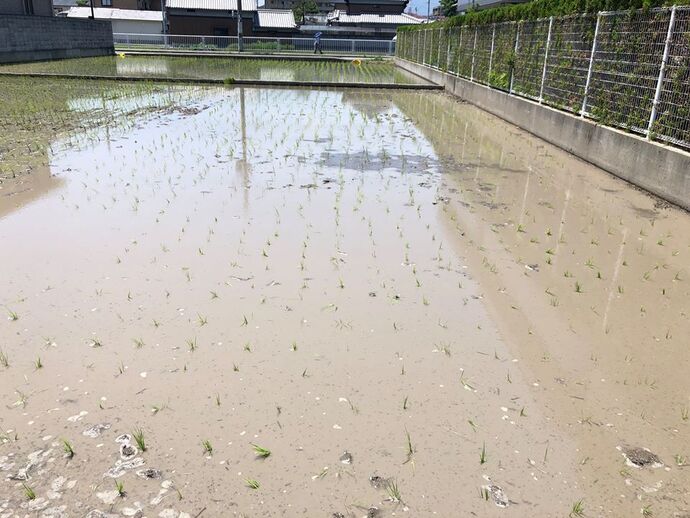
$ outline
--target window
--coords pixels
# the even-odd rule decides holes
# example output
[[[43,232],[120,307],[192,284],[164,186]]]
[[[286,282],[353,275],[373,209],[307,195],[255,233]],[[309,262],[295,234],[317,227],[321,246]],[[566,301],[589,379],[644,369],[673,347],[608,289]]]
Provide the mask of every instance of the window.
[[[24,0],[24,10],[25,14],[30,15],[34,14],[33,4],[33,0]]]
[[[102,6],[107,7],[113,6],[112,5],[112,0],[101,0],[101,2]]]

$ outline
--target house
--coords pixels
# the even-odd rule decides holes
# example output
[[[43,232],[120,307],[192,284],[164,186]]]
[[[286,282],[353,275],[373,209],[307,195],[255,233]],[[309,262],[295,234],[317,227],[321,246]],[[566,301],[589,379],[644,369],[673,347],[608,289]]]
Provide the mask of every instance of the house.
[[[391,40],[395,37],[398,27],[406,25],[418,25],[424,21],[407,13],[393,14],[376,13],[354,14],[349,14],[343,11],[335,10],[327,16],[325,24],[319,23],[315,24],[307,23],[300,26],[300,33],[305,37],[311,37],[317,32],[322,32],[323,38],[354,39]]]
[[[335,0],[334,9],[343,11],[350,15],[365,14],[401,14],[407,6],[409,0],[380,0],[376,2],[369,0]]]
[[[112,24],[112,30],[114,34],[122,33],[139,34],[159,34],[163,33],[163,16],[161,11],[122,9],[100,8],[94,8],[94,18],[98,20],[110,20]],[[57,15],[71,18],[88,18],[92,15],[90,7],[73,7]]]
[[[193,35],[237,36],[237,7],[238,0],[166,0],[166,11],[170,34]],[[241,0],[241,8],[242,31],[245,36],[252,36],[255,14],[258,9],[257,0]]]
[[[264,8],[269,9],[288,9],[293,10],[301,4],[303,4],[305,0],[265,0],[264,4]],[[333,0],[314,0],[314,4],[316,5],[317,9],[315,13],[324,15],[334,10],[335,4]]]
[[[256,36],[279,37],[285,37],[298,36],[298,30],[293,11],[286,9],[258,9],[256,12],[255,22],[253,26],[253,32]]]
[[[100,7],[107,8],[142,10],[161,10],[161,0],[93,0],[93,4],[94,8]]]
[[[77,0],[53,0],[52,5],[54,14],[58,14],[58,13],[66,11],[72,7],[77,7],[78,5]]]
[[[49,16],[53,16],[52,0],[0,0],[0,15],[26,15]]]

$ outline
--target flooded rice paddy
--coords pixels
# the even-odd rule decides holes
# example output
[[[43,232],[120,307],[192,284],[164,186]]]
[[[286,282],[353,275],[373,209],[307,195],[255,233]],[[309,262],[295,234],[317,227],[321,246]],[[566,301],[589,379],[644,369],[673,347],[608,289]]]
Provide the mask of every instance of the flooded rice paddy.
[[[475,108],[438,93],[145,86],[88,82],[88,91],[49,80],[56,97],[3,111],[3,124],[21,129],[32,152],[6,166],[0,193],[0,289],[3,317],[0,321],[0,516],[158,516],[162,517],[235,516],[660,516],[687,517],[690,512],[690,395],[688,343],[690,221],[687,215]],[[56,114],[52,126],[30,123],[48,113]]]
[[[150,56],[122,55],[69,59],[0,66],[0,72],[31,73],[41,73],[84,76],[106,76],[227,80],[225,79],[291,82],[366,83],[429,84],[424,80],[395,66],[390,60],[358,60],[324,61],[265,59],[241,59],[209,57]]]

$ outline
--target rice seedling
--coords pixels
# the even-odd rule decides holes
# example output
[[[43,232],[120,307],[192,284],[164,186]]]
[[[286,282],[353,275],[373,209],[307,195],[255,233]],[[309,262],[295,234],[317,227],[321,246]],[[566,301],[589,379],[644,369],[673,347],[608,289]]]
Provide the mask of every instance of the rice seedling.
[[[103,343],[98,338],[95,338],[91,339],[91,347],[94,348],[99,348],[103,346]]]
[[[207,325],[208,321],[208,318],[200,314],[196,315],[198,316],[197,322],[200,327]]]
[[[135,338],[136,339],[132,339],[137,349],[141,348],[145,345],[143,340]]]
[[[396,502],[402,502],[401,495],[399,488],[395,480],[389,480],[386,485],[386,490],[388,494],[391,501]]]
[[[249,478],[248,477],[245,481],[245,482],[247,486],[248,487],[255,490],[258,489],[259,489],[260,485],[259,482],[253,479]]]
[[[653,512],[651,508],[651,504],[645,506],[641,509],[641,513],[643,517],[651,517],[653,516]]]
[[[34,362],[35,369],[38,370],[43,368],[43,364],[41,360],[40,355]]]
[[[204,450],[204,454],[211,455],[213,454],[213,447],[210,441],[208,440],[204,440],[203,439],[202,444]]]
[[[406,460],[402,464],[406,464],[414,460],[413,459],[413,458],[415,451],[411,441],[411,437],[408,431],[406,430],[405,429],[406,437]]]
[[[168,408],[167,404],[156,404],[152,405],[151,410],[153,415],[156,415],[163,410],[164,410]]]
[[[8,319],[11,321],[17,321],[19,318],[18,314],[15,311],[11,310],[8,309]]]
[[[575,292],[578,293],[582,293],[582,288],[581,284],[577,281],[575,283]]]
[[[403,401],[403,410],[407,410],[408,406],[408,396],[405,396],[404,400]]]
[[[217,393],[215,396],[215,400],[216,406],[220,407],[221,405],[221,399],[219,394]]]
[[[572,504],[572,506],[569,515],[570,518],[578,518],[583,516],[584,514],[584,505],[583,500],[579,500]]]
[[[681,417],[682,421],[688,421],[689,417],[689,410],[687,406],[681,409]]]
[[[194,352],[197,348],[197,341],[196,337],[195,337],[191,339],[187,339],[186,342],[188,346],[190,352]]]
[[[247,352],[251,352],[251,346],[250,342],[246,342],[244,345],[243,350]]]
[[[243,315],[243,320],[241,326],[242,327],[244,326],[248,326],[248,322],[249,323],[247,318],[246,315]]]
[[[487,456],[485,443],[483,443],[482,449],[480,455],[480,465],[482,465],[486,463],[487,461]]]
[[[75,452],[73,447],[71,443],[67,440],[66,439],[62,439],[63,446],[63,450],[68,458],[72,459],[75,455]]]
[[[117,493],[120,498],[124,498],[126,496],[126,492],[124,488],[124,483],[118,480],[114,480],[115,484]]]
[[[34,490],[29,486],[26,483],[22,483],[24,494],[27,500],[35,500],[36,498],[36,494]]]
[[[145,438],[145,434],[141,428],[136,428],[132,433],[133,438],[134,438],[137,445],[142,452],[147,451],[147,447]]]
[[[255,453],[259,458],[266,458],[270,456],[271,455],[271,451],[265,448],[253,443],[251,443],[251,447],[252,446]]]
[[[10,364],[9,365],[9,360],[7,355],[4,351],[0,350],[0,365],[4,368],[8,368]]]
[[[297,351],[298,346],[296,341],[293,341],[291,345],[291,351]]]

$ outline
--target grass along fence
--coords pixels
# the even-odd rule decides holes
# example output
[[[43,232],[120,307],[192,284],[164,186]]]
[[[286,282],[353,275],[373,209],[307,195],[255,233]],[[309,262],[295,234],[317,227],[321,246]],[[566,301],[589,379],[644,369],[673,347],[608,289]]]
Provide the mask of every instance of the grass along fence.
[[[590,118],[606,125],[619,127],[690,150],[690,7],[679,7],[579,15],[525,21],[398,32],[397,56],[408,60]]]

